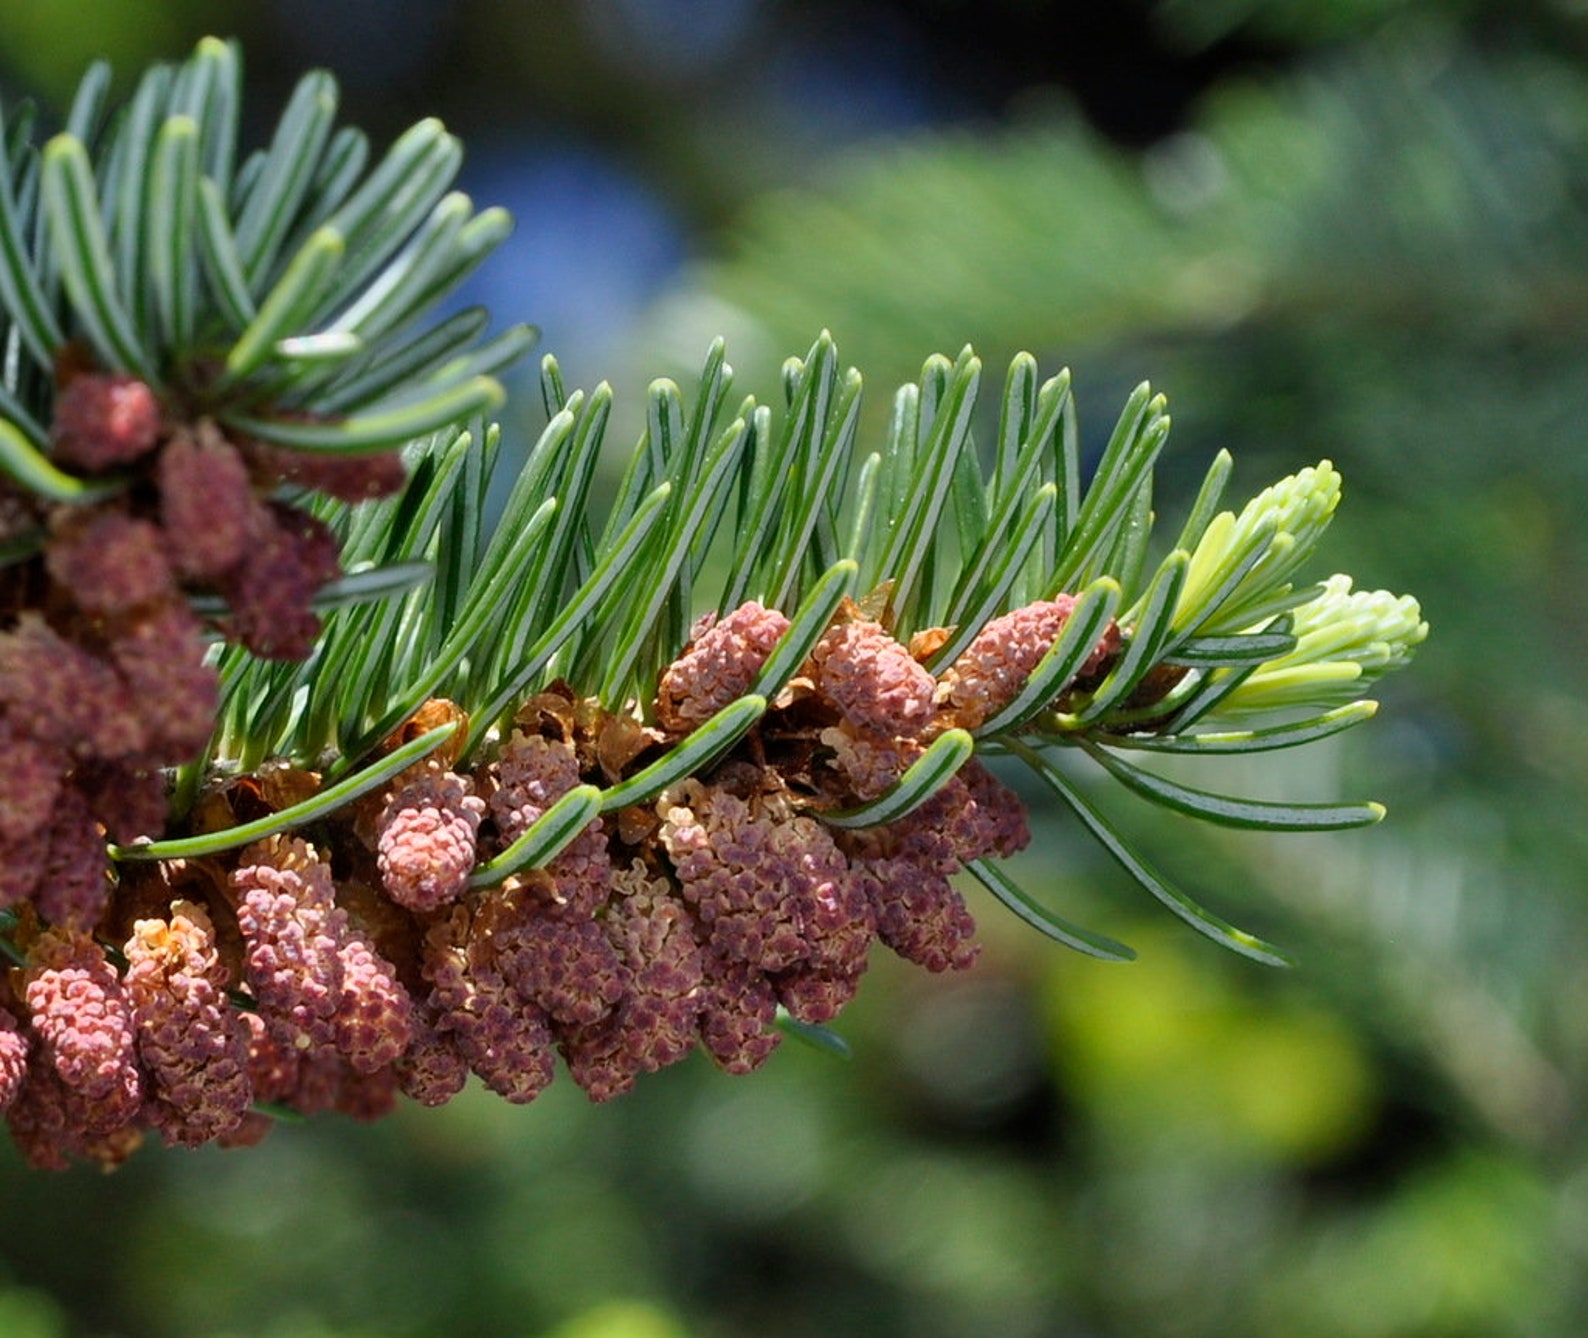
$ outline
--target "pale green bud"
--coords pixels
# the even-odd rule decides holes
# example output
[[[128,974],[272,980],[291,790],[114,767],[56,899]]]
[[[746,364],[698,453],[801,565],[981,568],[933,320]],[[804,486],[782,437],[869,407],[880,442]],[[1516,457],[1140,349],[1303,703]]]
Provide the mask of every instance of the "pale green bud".
[[[1266,612],[1280,612],[1291,592],[1289,578],[1317,545],[1341,498],[1340,476],[1328,459],[1266,487],[1237,514],[1223,511],[1210,522],[1192,554],[1186,581],[1172,622],[1176,630],[1229,631],[1248,626]]]
[[[1382,675],[1409,662],[1413,649],[1424,640],[1429,629],[1416,598],[1381,591],[1353,591],[1351,577],[1342,574],[1329,577],[1318,596],[1294,610],[1292,630],[1298,641],[1293,651],[1268,663],[1252,675],[1220,705],[1219,714],[1242,714],[1295,707],[1327,707],[1351,700]]]

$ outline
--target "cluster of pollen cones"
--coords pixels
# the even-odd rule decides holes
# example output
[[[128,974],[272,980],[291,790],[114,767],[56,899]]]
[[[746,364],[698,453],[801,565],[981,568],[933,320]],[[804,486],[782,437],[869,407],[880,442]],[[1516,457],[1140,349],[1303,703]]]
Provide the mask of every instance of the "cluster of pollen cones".
[[[756,1069],[778,1043],[777,1014],[824,1024],[853,997],[874,941],[933,971],[966,967],[976,956],[973,921],[950,878],[965,861],[1016,852],[1029,838],[1020,800],[974,760],[908,816],[866,829],[825,825],[820,815],[880,797],[944,729],[977,726],[1013,699],[1070,614],[1066,595],[995,618],[939,677],[882,625],[848,604],[753,731],[707,772],[592,822],[547,865],[483,887],[475,875],[576,785],[617,783],[748,691],[789,622],[756,602],[699,623],[644,714],[612,711],[559,685],[524,703],[510,730],[462,761],[466,721],[442,751],[314,825],[217,856],[106,866],[105,843],[164,829],[163,769],[197,752],[213,724],[216,684],[186,592],[221,593],[230,612],[218,630],[269,656],[303,656],[316,631],[309,598],[336,570],[335,543],[310,517],[264,498],[284,479],[353,499],[391,491],[402,475],[391,456],[319,463],[227,437],[209,423],[170,428],[139,382],[89,374],[67,382],[57,409],[57,458],[83,472],[132,471],[136,481],[112,501],[36,512],[49,537],[37,560],[13,567],[0,642],[0,722],[8,765],[0,779],[0,902],[16,964],[0,970],[0,1107],[18,1146],[33,1165],[118,1164],[151,1130],[168,1144],[251,1144],[271,1128],[273,1109],[383,1116],[401,1093],[430,1106],[448,1101],[473,1074],[508,1101],[529,1102],[552,1080],[557,1055],[591,1098],[604,1101],[698,1047],[732,1074]],[[197,830],[230,827],[313,794],[316,776],[281,768],[216,784],[187,820]],[[1120,638],[1111,626],[1079,678],[1102,673]],[[407,729],[426,727],[458,709],[434,700]]]

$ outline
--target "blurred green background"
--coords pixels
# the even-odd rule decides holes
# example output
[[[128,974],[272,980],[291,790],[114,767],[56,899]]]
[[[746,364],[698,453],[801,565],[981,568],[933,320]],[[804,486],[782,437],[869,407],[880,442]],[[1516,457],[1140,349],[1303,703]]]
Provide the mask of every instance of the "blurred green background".
[[[1184,885],[1303,959],[1284,975],[1227,955],[1154,910],[1070,827],[1043,819],[1017,874],[1066,913],[1137,945],[1138,963],[1108,966],[1065,953],[976,900],[987,948],[975,972],[943,980],[879,959],[839,1028],[856,1052],[848,1063],[787,1044],[758,1076],[730,1080],[695,1060],[598,1109],[565,1079],[527,1110],[472,1092],[438,1113],[410,1109],[372,1129],[324,1118],[239,1153],[143,1151],[116,1175],[33,1176],[0,1147],[0,1336],[546,1334],[556,1338],[986,1337],[1570,1338],[1588,1331],[1588,914],[1582,810],[1588,791],[1588,526],[1588,6],[1578,0],[1140,0],[1088,7],[1026,0],[785,0],[231,0],[0,0],[0,90],[61,107],[88,59],[111,57],[124,89],[145,60],[180,56],[207,30],[243,39],[257,135],[305,67],[326,64],[344,81],[344,116],[382,136],[437,113],[469,143],[468,188],[518,214],[518,233],[477,282],[500,320],[535,320],[576,383],[607,376],[631,402],[654,373],[684,374],[721,333],[746,388],[774,389],[779,362],[827,326],[866,376],[874,414],[928,353],[974,343],[994,371],[1019,347],[1073,370],[1086,434],[1104,435],[1131,384],[1150,376],[1177,414],[1161,497],[1184,506],[1215,449],[1231,448],[1244,493],[1326,455],[1345,473],[1348,495],[1327,548],[1330,567],[1421,597],[1434,634],[1375,722],[1325,750],[1202,771],[1213,789],[1384,799],[1391,819],[1369,832],[1281,839],[1172,825],[1125,796],[1101,796]],[[538,428],[523,392],[506,425],[523,440]]]

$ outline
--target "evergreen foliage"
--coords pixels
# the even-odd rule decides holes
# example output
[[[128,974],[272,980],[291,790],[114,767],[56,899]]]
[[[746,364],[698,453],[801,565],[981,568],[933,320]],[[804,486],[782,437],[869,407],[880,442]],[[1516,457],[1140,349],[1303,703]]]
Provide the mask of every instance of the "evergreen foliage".
[[[972,756],[1018,758],[1147,892],[1208,937],[1257,961],[1284,963],[1284,952],[1199,906],[1156,871],[1077,778],[1078,768],[1200,822],[1278,833],[1376,823],[1377,803],[1301,804],[1208,791],[1125,760],[1124,752],[1235,755],[1308,745],[1370,718],[1365,691],[1427,634],[1415,600],[1305,576],[1340,496],[1327,460],[1226,509],[1230,457],[1218,454],[1171,540],[1156,533],[1155,471],[1170,430],[1165,398],[1139,386],[1093,467],[1083,468],[1069,379],[1014,353],[981,436],[982,360],[935,355],[895,395],[879,442],[862,445],[861,379],[826,333],[785,365],[773,404],[739,395],[719,341],[687,394],[669,379],[651,384],[644,432],[599,525],[593,489],[613,396],[565,388],[554,358],[540,365],[547,426],[512,480],[504,515],[489,525],[486,502],[502,459],[493,374],[528,347],[523,326],[481,343],[483,313],[426,318],[505,232],[506,216],[448,193],[460,150],[436,122],[418,124],[366,176],[364,137],[334,126],[335,83],[318,73],[299,84],[268,147],[237,159],[237,52],[207,40],[185,65],[149,72],[122,113],[105,118],[103,69],[87,76],[62,134],[35,148],[26,111],[9,115],[0,183],[0,465],[6,472],[0,698],[38,820],[1,824],[16,884],[0,886],[0,944],[17,966],[0,1006],[38,1033],[26,1077],[0,1090],[16,1139],[36,1165],[121,1161],[137,1140],[141,1091],[168,1142],[252,1141],[281,1109],[382,1115],[399,1089],[432,1105],[472,1071],[508,1100],[530,1100],[550,1079],[554,1043],[585,1090],[603,1100],[698,1043],[732,1073],[757,1067],[775,1042],[774,1008],[807,1037],[849,1001],[873,937],[933,971],[970,964],[972,924],[946,875],[962,865],[1022,920],[1090,955],[1127,959],[1130,949],[1053,914],[995,863],[1026,840],[1022,807]],[[193,965],[166,968],[154,1017],[202,1011],[223,978],[233,993],[207,1058],[156,1053],[136,1014],[79,1037],[65,1002],[86,971],[101,1020],[122,1008],[116,967],[160,942]],[[152,643],[183,665],[174,724],[137,674]],[[192,1066],[223,1070],[229,1124]],[[255,1109],[236,1100],[238,1054],[246,1053]],[[40,688],[41,664],[67,687]]]

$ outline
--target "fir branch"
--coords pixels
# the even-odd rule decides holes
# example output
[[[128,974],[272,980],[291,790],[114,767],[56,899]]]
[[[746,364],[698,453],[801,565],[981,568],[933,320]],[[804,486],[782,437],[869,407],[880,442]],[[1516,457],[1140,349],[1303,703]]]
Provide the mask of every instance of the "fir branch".
[[[1082,953],[1128,961],[1131,949],[1072,924],[1027,894],[995,863],[1030,840],[1022,804],[974,755],[1019,757],[1140,886],[1208,937],[1259,962],[1288,959],[1172,888],[1053,759],[1078,750],[1127,791],[1183,815],[1236,827],[1307,831],[1377,822],[1378,804],[1299,805],[1219,794],[1138,768],[1122,751],[1224,755],[1311,744],[1372,715],[1358,693],[1409,659],[1428,630],[1413,599],[1300,580],[1340,496],[1328,461],[1279,481],[1238,511],[1220,510],[1231,464],[1221,453],[1168,549],[1155,532],[1155,472],[1171,428],[1165,398],[1144,383],[1130,396],[1094,471],[1083,479],[1068,372],[1044,380],[1029,353],[1010,361],[991,438],[979,441],[980,357],[934,355],[896,392],[882,441],[862,445],[864,381],[825,332],[784,366],[779,403],[739,395],[720,340],[688,389],[662,378],[647,391],[645,426],[602,524],[590,515],[613,394],[568,390],[552,358],[540,370],[547,421],[493,529],[485,516],[503,461],[494,374],[528,347],[526,326],[488,340],[475,312],[422,329],[426,313],[506,234],[507,216],[449,192],[462,150],[434,120],[411,128],[365,176],[366,140],[335,125],[336,85],[323,73],[302,80],[268,145],[237,161],[237,53],[207,41],[184,66],[152,69],[104,130],[105,71],[90,72],[62,132],[37,153],[14,118],[0,165],[0,293],[10,357],[0,393],[0,465],[20,487],[20,518],[0,540],[12,618],[0,632],[0,724],[47,785],[50,874],[7,894],[0,950],[32,972],[77,959],[113,976],[135,953],[91,936],[158,901],[172,920],[138,924],[215,960],[214,910],[236,929],[246,978],[231,995],[254,1019],[233,1029],[223,1116],[312,1105],[304,1053],[355,1083],[376,1073],[428,1100],[467,1068],[514,1101],[531,1099],[552,1075],[551,1046],[598,1101],[699,1045],[733,1073],[762,1063],[784,1029],[815,1040],[853,994],[873,940],[935,972],[972,963],[974,922],[947,874],[965,868],[1020,920]],[[206,1085],[151,1074],[155,1096],[129,1103],[117,1131],[151,1119],[197,1143],[216,1135],[216,1112],[166,1111]],[[237,1057],[290,1056],[277,1092]],[[110,1155],[84,1124],[49,1154]],[[727,571],[716,607],[699,607],[704,573]]]

